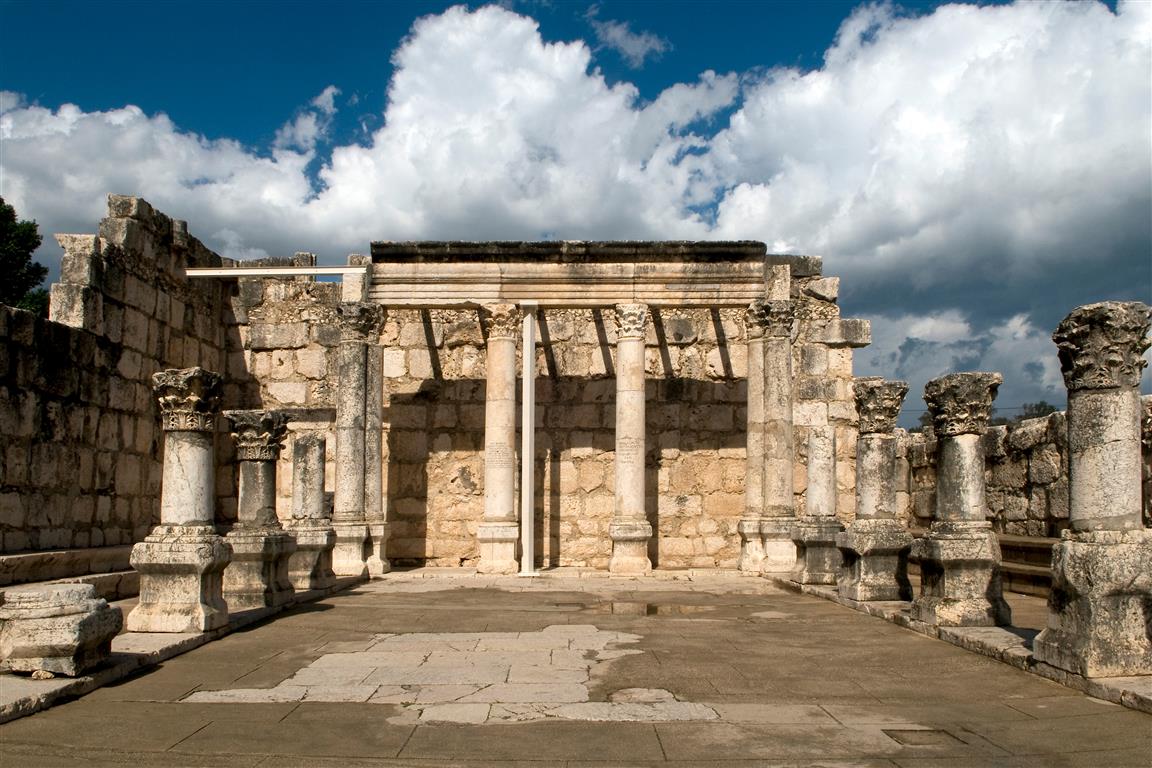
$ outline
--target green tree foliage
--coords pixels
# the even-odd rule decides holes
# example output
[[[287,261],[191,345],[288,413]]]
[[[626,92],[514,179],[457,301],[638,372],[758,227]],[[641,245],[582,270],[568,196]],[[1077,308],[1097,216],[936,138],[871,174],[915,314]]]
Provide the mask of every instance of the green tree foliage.
[[[1056,406],[1043,400],[1033,403],[1022,403],[1020,420],[1043,417],[1055,412],[1059,409]]]
[[[35,221],[22,221],[17,219],[15,209],[0,198],[0,302],[45,315],[48,308],[48,292],[40,286],[49,270],[31,259],[33,252],[41,245],[42,239]]]

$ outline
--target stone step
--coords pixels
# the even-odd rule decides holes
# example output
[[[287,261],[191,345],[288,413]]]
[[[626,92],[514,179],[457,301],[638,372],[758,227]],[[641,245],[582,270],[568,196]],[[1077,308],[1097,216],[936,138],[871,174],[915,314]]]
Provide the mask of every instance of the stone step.
[[[134,597],[139,594],[139,573],[132,569],[113,572],[81,575],[58,579],[23,583],[6,586],[0,592],[0,597],[5,592],[32,589],[49,584],[70,583],[81,583],[94,585],[97,597],[103,598],[110,602]]]

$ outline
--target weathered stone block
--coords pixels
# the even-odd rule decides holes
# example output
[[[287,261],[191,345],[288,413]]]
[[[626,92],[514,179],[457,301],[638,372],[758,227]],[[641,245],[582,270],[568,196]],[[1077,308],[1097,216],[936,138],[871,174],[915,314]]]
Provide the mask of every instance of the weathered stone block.
[[[1002,595],[1000,572],[1000,549],[994,533],[980,525],[966,525],[970,530],[949,531],[950,526],[935,524],[928,536],[913,542],[909,560],[919,564],[921,571],[921,589],[911,608],[911,614],[914,619],[938,626],[998,626],[1011,624],[1011,612]]]
[[[111,639],[122,629],[123,617],[119,608],[109,606],[104,599],[96,597],[96,586],[89,584],[56,584],[29,589],[11,590],[6,593],[5,602],[0,608],[0,669],[28,672],[41,672],[76,676],[104,661],[110,654]]]
[[[308,341],[308,324],[303,322],[294,322],[290,323],[254,323],[250,325],[249,345],[252,350],[288,349],[299,349],[305,347]]]

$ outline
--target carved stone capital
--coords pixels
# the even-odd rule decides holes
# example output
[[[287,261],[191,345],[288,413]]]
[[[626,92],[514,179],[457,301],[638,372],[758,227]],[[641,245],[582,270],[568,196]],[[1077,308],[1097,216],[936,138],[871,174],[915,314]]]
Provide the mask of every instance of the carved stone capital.
[[[1058,326],[1052,337],[1059,349],[1059,357],[1066,386],[1069,390],[1125,388],[1139,387],[1142,370],[1146,364],[1141,354],[1149,347],[1148,333],[1152,308],[1140,302],[1122,302],[1108,301],[1081,306],[1072,311]]]
[[[153,388],[160,405],[163,429],[167,431],[214,431],[216,416],[219,410],[222,388],[222,378],[219,374],[198,367],[182,369],[167,369],[153,374]]]
[[[341,302],[336,306],[338,323],[340,328],[342,341],[367,341],[373,335],[378,333],[382,314],[381,307],[375,304],[364,302]]]
[[[962,434],[982,434],[987,428],[991,413],[993,400],[1003,379],[1001,374],[993,372],[965,372],[951,374],[929,381],[925,387],[924,398],[933,421],[934,432],[941,437],[955,436]]]
[[[648,307],[644,304],[621,304],[615,306],[615,319],[618,339],[632,339],[645,337],[648,312]]]
[[[764,330],[762,335],[772,338],[790,338],[795,320],[795,306],[791,300],[759,300],[751,306],[758,305],[762,308],[757,311],[762,315],[760,321]]]
[[[859,433],[889,433],[894,430],[901,405],[908,390],[907,382],[896,380],[886,380],[880,377],[862,377],[854,379],[854,396],[859,418]]]
[[[508,303],[486,305],[482,307],[484,325],[489,339],[514,339],[518,336],[522,314],[516,305]]]
[[[288,416],[282,411],[246,410],[233,410],[224,412],[231,425],[231,434],[236,446],[236,458],[240,461],[274,461],[278,460],[287,429]]]
[[[764,336],[768,323],[768,315],[764,300],[759,299],[752,302],[747,308],[745,312],[745,331],[747,339],[756,339]]]

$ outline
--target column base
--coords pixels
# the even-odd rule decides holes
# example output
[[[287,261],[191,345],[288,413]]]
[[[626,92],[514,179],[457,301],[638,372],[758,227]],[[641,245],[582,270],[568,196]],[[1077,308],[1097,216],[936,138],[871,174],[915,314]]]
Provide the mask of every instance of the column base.
[[[920,564],[922,589],[911,605],[911,618],[936,626],[998,626],[1011,624],[1011,610],[1002,597],[1000,569],[1000,551],[997,538],[987,523],[934,523],[927,536],[912,542],[909,559]]]
[[[481,522],[478,528],[477,535],[479,547],[479,559],[476,572],[486,574],[516,574],[519,570],[519,563],[517,557],[517,548],[519,537],[519,524],[515,522]]]
[[[332,555],[332,567],[335,575],[343,577],[367,577],[366,548],[369,536],[367,524],[361,522],[333,522],[332,527],[336,536],[336,540]]]
[[[289,561],[297,546],[294,536],[282,530],[272,529],[259,529],[249,530],[238,528],[231,531],[224,539],[232,548],[232,559],[224,572],[223,586],[225,599],[231,610],[282,606],[292,600],[294,589],[289,576]]]
[[[637,575],[651,573],[652,565],[648,555],[648,545],[653,533],[652,525],[645,520],[612,521],[609,526],[609,535],[612,541],[612,552],[609,563],[609,572],[613,574],[626,575]]]
[[[839,597],[860,602],[883,601],[911,601],[914,595],[907,574],[908,555],[913,538],[896,520],[858,520],[851,524],[846,531],[837,535],[836,544],[841,554],[842,564],[838,587]]]
[[[793,517],[779,517],[762,519],[760,526],[764,552],[764,558],[761,565],[761,572],[775,574],[790,573],[796,563],[796,547],[791,538],[792,527],[796,524],[797,520]]]
[[[387,545],[390,533],[390,525],[385,522],[370,522],[368,526],[369,534],[369,551],[366,564],[370,576],[374,578],[380,577],[391,571],[391,565],[387,557]]]
[[[836,537],[843,527],[833,518],[800,518],[799,523],[794,526],[791,533],[792,541],[796,549],[796,561],[791,573],[791,580],[799,584],[822,585],[833,585],[837,583],[841,562],[840,553],[836,546]]]
[[[294,527],[290,530],[296,538],[296,551],[289,557],[289,578],[295,591],[303,591],[325,589],[332,585],[336,578],[332,566],[336,535],[329,525],[310,527]]]
[[[764,552],[763,542],[760,532],[760,519],[748,519],[739,521],[737,529],[741,539],[741,551],[737,569],[743,575],[760,575]]]
[[[125,625],[129,632],[196,633],[222,628],[228,624],[228,609],[222,594],[223,571],[231,559],[231,548],[212,526],[158,526],[145,540],[134,545],[130,558],[131,565],[140,575],[139,603],[128,615]]]
[[[1152,674],[1152,638],[1149,634],[1148,621],[1152,611],[1152,530],[1064,532],[1063,538],[1053,549],[1053,582],[1050,595],[1047,626],[1033,642],[1033,655],[1037,660],[1086,677],[1108,677]]]

